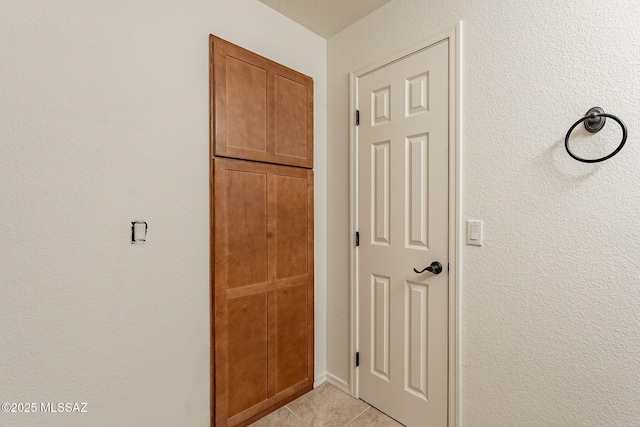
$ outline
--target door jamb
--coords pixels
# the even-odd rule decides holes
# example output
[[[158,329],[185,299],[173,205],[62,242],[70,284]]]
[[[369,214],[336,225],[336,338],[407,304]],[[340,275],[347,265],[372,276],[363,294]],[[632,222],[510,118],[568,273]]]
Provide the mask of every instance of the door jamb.
[[[461,328],[460,309],[460,286],[461,204],[461,76],[462,21],[456,25],[430,37],[420,43],[350,74],[350,184],[350,237],[351,241],[350,262],[350,334],[349,357],[350,362],[349,383],[349,391],[352,396],[358,398],[358,371],[355,365],[355,355],[358,350],[358,271],[358,253],[355,240],[358,229],[357,181],[358,171],[356,147],[358,139],[358,131],[355,114],[357,107],[358,79],[364,75],[442,41],[449,39],[449,79],[450,83],[449,126],[450,145],[449,150],[449,260],[450,264],[449,279],[449,316],[448,383],[449,387],[448,400],[448,427],[457,427],[460,422],[460,371],[461,365],[460,350]]]

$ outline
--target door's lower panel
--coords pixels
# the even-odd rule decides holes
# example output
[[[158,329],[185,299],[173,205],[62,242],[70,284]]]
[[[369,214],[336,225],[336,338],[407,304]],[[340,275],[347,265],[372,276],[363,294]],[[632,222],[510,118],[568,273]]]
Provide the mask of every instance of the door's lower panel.
[[[230,159],[214,158],[213,163],[213,243],[212,264],[214,268],[212,285],[213,379],[212,406],[215,426],[242,426],[282,406],[292,399],[312,389],[313,385],[313,172],[305,169]]]

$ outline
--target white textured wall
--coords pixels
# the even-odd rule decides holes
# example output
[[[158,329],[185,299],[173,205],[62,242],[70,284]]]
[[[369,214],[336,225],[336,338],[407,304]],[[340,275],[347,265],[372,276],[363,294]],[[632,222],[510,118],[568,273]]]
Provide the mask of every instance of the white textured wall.
[[[326,41],[292,22],[255,0],[71,1],[0,0],[0,402],[88,402],[86,414],[0,414],[1,426],[209,426],[209,205],[208,34],[213,33],[309,75],[315,79],[316,125],[317,327],[317,372],[325,372],[324,329],[326,193]],[[130,221],[137,219],[149,221],[148,243],[139,247],[130,244]]]
[[[463,171],[462,218],[485,220],[485,245],[481,247],[462,246],[462,426],[640,426],[640,84],[640,3],[623,0],[604,2],[521,0],[510,1],[422,0],[395,0],[329,40],[328,197],[331,202],[328,217],[328,372],[348,382],[349,245],[348,198],[349,144],[348,73],[409,46],[463,20]],[[629,142],[617,156],[601,164],[586,165],[572,160],[564,150],[564,134],[593,105],[622,118],[629,127]],[[602,146],[616,144],[621,132],[611,120],[599,135],[588,137],[576,130],[576,141],[600,141]]]

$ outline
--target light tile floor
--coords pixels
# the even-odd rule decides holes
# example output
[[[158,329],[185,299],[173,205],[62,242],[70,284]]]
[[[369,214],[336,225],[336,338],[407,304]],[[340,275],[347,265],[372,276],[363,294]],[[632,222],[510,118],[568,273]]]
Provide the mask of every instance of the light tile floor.
[[[355,399],[326,382],[310,392],[302,396],[264,418],[254,423],[249,427],[358,427],[369,426],[392,427],[402,427],[402,425],[361,400]]]

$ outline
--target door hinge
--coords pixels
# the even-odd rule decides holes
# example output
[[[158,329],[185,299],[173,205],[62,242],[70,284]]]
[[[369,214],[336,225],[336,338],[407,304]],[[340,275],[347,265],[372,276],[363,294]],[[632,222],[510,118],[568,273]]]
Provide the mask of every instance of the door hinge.
[[[360,122],[360,114],[359,110],[356,110],[356,126],[358,126]]]
[[[359,352],[356,352],[355,361],[355,366],[359,368],[360,360]]]
[[[358,247],[360,243],[360,239],[359,232],[354,233],[356,234],[355,239],[355,243],[356,247]]]

